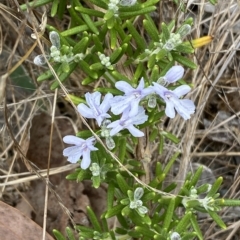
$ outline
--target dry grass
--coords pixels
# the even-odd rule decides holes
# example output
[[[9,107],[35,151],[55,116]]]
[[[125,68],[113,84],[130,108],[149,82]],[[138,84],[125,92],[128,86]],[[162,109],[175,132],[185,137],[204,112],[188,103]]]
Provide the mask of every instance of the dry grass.
[[[169,142],[165,145],[166,154],[160,159],[167,162],[175,151],[179,150],[183,153],[179,159],[178,173],[175,179],[180,186],[188,171],[195,167],[193,163],[204,164],[210,175],[202,180],[208,182],[208,178],[222,176],[224,177],[224,185],[220,192],[227,198],[239,199],[239,157],[240,153],[239,126],[240,105],[238,105],[240,72],[239,55],[240,37],[234,30],[234,25],[239,19],[239,1],[232,0],[228,1],[221,1],[216,7],[215,12],[211,14],[204,11],[204,0],[195,1],[189,0],[187,4],[188,8],[184,14],[170,1],[162,0],[159,4],[156,21],[159,26],[161,21],[168,21],[174,17],[179,24],[190,15],[194,18],[194,27],[191,34],[191,38],[196,38],[205,35],[211,35],[215,37],[211,44],[196,51],[192,58],[199,66],[195,71],[187,71],[185,78],[195,86],[190,95],[197,105],[197,111],[189,121],[185,122],[179,117],[163,124],[166,130],[178,136],[181,140],[179,146]],[[1,149],[0,160],[1,199],[11,205],[16,205],[19,197],[18,191],[26,187],[27,183],[37,178],[69,170],[69,166],[63,166],[44,169],[45,173],[39,173],[37,167],[26,158],[29,141],[29,131],[33,117],[40,111],[44,110],[52,116],[52,124],[55,120],[55,116],[61,116],[62,112],[57,102],[62,104],[61,96],[72,90],[77,94],[81,95],[79,79],[82,73],[73,74],[66,90],[62,85],[61,91],[49,92],[48,83],[37,85],[36,78],[42,70],[33,65],[32,60],[34,56],[40,52],[38,46],[42,51],[44,47],[40,41],[31,39],[30,34],[38,29],[40,17],[48,8],[40,8],[34,17],[33,12],[25,13],[18,12],[16,2],[5,0],[0,5],[0,49],[1,53],[0,60],[0,68],[1,134],[0,145]],[[221,230],[213,223],[205,218],[200,221],[205,234],[203,239],[239,239],[240,234],[239,227],[239,218],[232,209],[225,209],[221,214],[228,226],[227,230]],[[15,81],[19,76],[9,76],[21,63],[24,68],[23,78],[34,83],[25,87]],[[64,113],[73,119],[75,129],[82,129],[81,122],[72,108],[68,106]],[[62,23],[55,19],[48,20],[59,29],[63,29],[68,20],[67,16]],[[19,158],[23,159],[30,172],[19,172]],[[49,151],[48,164],[51,158],[51,151]],[[53,123],[50,131],[53,132]]]

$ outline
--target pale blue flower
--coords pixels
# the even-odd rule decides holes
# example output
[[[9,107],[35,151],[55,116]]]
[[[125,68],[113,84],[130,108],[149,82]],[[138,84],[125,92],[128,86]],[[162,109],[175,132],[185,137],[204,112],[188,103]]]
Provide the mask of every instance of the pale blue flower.
[[[165,76],[159,78],[157,82],[158,83],[162,85],[163,85],[176,82],[177,81],[183,77],[184,73],[184,68],[181,66],[174,66],[170,68],[165,75]]]
[[[129,109],[124,110],[122,115],[120,119],[113,122],[108,125],[107,128],[112,128],[110,132],[110,136],[112,136],[116,134],[120,131],[124,129],[128,129],[131,134],[135,137],[140,137],[144,136],[144,133],[132,125],[138,125],[144,123],[146,120],[147,122],[148,117],[145,113],[145,111],[143,107],[139,106],[137,115],[136,115],[132,117],[129,116]]]
[[[181,66],[174,66],[170,68],[167,72],[164,77],[165,77],[165,80],[169,83],[173,83],[177,81],[183,77],[184,73],[184,68]]]
[[[166,107],[165,112],[168,117],[173,118],[175,117],[175,109],[184,119],[185,120],[190,119],[190,115],[194,113],[195,109],[195,105],[194,105],[193,101],[192,101],[188,99],[178,99],[182,96],[188,93],[191,89],[188,85],[183,85],[178,87],[174,90],[169,90],[166,88],[162,86],[157,83],[153,82],[154,87],[153,88],[157,95],[158,94],[166,103]]]
[[[81,167],[83,169],[87,169],[90,165],[91,161],[90,156],[90,152],[98,150],[97,148],[93,146],[96,140],[94,137],[91,137],[85,140],[75,136],[70,135],[63,137],[63,142],[68,143],[66,144],[71,144],[76,145],[67,148],[63,150],[63,155],[67,157],[68,157],[68,161],[72,163],[76,163],[82,156]]]
[[[116,115],[123,113],[123,111],[129,108],[130,106],[129,116],[133,116],[137,114],[138,110],[139,102],[145,97],[153,92],[152,88],[150,87],[144,88],[144,80],[142,77],[137,88],[133,88],[130,84],[124,81],[118,81],[115,85],[116,88],[125,93],[125,95],[123,96],[118,96],[114,97],[111,101],[111,111]]]
[[[88,106],[82,103],[78,105],[77,109],[82,116],[86,118],[95,119],[100,127],[102,122],[102,121],[107,118],[111,118],[112,117],[108,114],[107,113],[110,108],[110,104],[111,100],[113,97],[114,96],[110,93],[107,94],[101,104],[100,103],[101,97],[101,93],[97,92],[91,93],[93,94],[87,93],[85,95],[86,101],[88,105]]]

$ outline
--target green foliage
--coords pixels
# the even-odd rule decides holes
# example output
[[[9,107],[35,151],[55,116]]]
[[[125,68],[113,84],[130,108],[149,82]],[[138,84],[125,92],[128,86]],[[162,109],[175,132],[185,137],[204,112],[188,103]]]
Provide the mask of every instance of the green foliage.
[[[38,78],[38,82],[51,81],[51,90],[59,88],[60,82],[64,84],[73,72],[81,71],[80,83],[92,88],[102,77],[106,80],[104,86],[99,86],[93,90],[105,94],[122,95],[121,91],[115,88],[115,82],[122,80],[134,87],[138,86],[139,80],[143,77],[147,86],[164,78],[169,69],[177,63],[194,70],[197,66],[190,57],[194,50],[191,44],[182,41],[189,32],[194,19],[189,18],[176,29],[175,21],[158,25],[157,27],[150,14],[155,10],[159,0],[138,1],[131,6],[110,5],[109,0],[92,0],[86,1],[72,0],[70,9],[67,5],[68,1],[50,0],[39,0],[29,3],[29,6],[42,6],[51,2],[50,16],[54,17],[63,18],[64,14],[68,14],[71,20],[68,29],[60,32],[52,26],[47,26],[52,45],[46,55],[52,69],[45,70]],[[220,198],[220,189],[223,179],[219,177],[212,186],[208,184],[198,185],[204,168],[200,167],[194,174],[189,173],[178,192],[173,193],[177,186],[176,182],[166,185],[166,179],[175,162],[181,153],[176,152],[164,167],[159,161],[152,162],[150,167],[147,151],[139,144],[140,140],[130,135],[129,131],[125,130],[110,139],[116,144],[108,151],[99,141],[94,146],[99,150],[91,152],[91,164],[89,168],[85,169],[78,168],[67,176],[68,180],[80,182],[84,180],[91,180],[93,188],[99,188],[102,183],[108,184],[106,209],[99,220],[93,211],[89,206],[86,212],[91,223],[91,227],[79,226],[74,226],[81,239],[131,239],[135,238],[150,239],[204,239],[197,220],[197,212],[205,212],[222,228],[227,228],[218,213],[224,206],[240,206],[240,200],[224,199]],[[156,98],[153,93],[151,101],[156,101],[156,107],[150,108],[149,99],[145,99],[140,103],[148,110],[148,120],[137,127],[149,131],[149,138],[147,144],[154,143],[159,154],[163,152],[165,142],[170,141],[178,145],[181,139],[159,126],[165,113],[161,108],[165,108],[165,103],[161,100]],[[52,231],[57,240],[69,239],[74,240],[74,231],[67,227],[65,236],[56,230]],[[85,140],[93,135],[91,130],[82,130],[75,135]],[[68,95],[74,104],[87,103],[82,97]],[[108,228],[107,220],[115,217],[119,224],[113,229]],[[94,131],[106,144],[110,136],[102,136],[103,127]],[[147,178],[146,166],[155,170],[146,182],[139,180]],[[173,90],[186,82],[182,79],[168,89]],[[184,10],[184,5],[178,0],[173,1]],[[136,23],[136,18],[142,26],[141,30]],[[22,5],[21,9],[26,10],[28,5]],[[118,157],[114,160],[112,153]],[[51,33],[56,37],[51,38]],[[119,118],[112,116],[114,120]],[[183,214],[179,214],[180,208]],[[39,56],[39,60],[44,60]]]

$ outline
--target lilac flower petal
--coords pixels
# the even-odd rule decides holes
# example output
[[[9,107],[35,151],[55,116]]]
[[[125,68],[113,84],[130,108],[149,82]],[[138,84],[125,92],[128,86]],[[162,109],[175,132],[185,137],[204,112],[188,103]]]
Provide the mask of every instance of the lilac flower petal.
[[[170,118],[174,118],[175,116],[175,112],[174,105],[171,101],[167,101],[166,103],[166,107],[165,111],[166,115]]]
[[[140,90],[140,91],[144,89],[144,79],[143,76],[140,80],[139,84],[136,89],[136,90]]]
[[[101,122],[102,123],[104,119],[109,118],[110,118],[112,117],[108,114],[102,114],[99,116],[95,117],[96,120],[99,126],[101,126]]]
[[[128,127],[127,128],[131,134],[135,137],[143,137],[144,135],[144,133],[132,125],[131,125]]]
[[[93,92],[92,94],[90,93],[86,93],[85,95],[86,101],[91,108],[92,105],[96,105],[99,106],[100,104],[101,97],[101,93],[99,92]]]
[[[195,112],[195,108],[196,108],[192,100],[186,99],[181,99],[181,104],[184,105],[185,108],[188,109],[189,112],[194,113]]]
[[[188,85],[182,85],[173,90],[173,93],[177,95],[177,97],[180,97],[188,93],[191,89]]]
[[[130,103],[130,99],[128,97],[124,96],[117,96],[113,98],[111,102],[111,110],[113,114],[118,115],[122,113],[125,109],[129,107]]]
[[[135,116],[138,112],[139,105],[140,99],[138,100],[132,101],[131,104],[131,110],[130,110],[128,115],[130,116],[128,117],[132,117]]]
[[[83,169],[87,169],[90,165],[91,161],[90,156],[90,151],[84,151],[83,153],[83,157],[81,163],[81,168]]]
[[[170,91],[168,89],[164,87],[157,83],[153,82],[153,86],[154,85],[152,88],[160,97],[164,99],[164,94],[166,91]]]
[[[110,132],[110,136],[114,136],[115,135],[119,132],[124,129],[123,126],[119,125],[117,126],[112,128]]]
[[[142,124],[148,120],[148,115],[145,114],[145,111],[143,107],[139,107],[138,112],[138,114],[134,117],[132,117],[132,124],[137,125]]]
[[[91,118],[95,118],[94,115],[94,114],[93,110],[85,105],[86,104],[80,103],[77,107],[78,111],[83,117],[93,119]]]
[[[164,77],[165,77],[166,81],[169,83],[173,83],[177,81],[183,77],[184,72],[184,68],[181,66],[174,66],[170,68]]]
[[[155,90],[151,87],[153,86],[149,87],[148,87],[142,90],[142,96],[144,96],[144,97],[153,93],[154,91]]]
[[[78,146],[84,143],[86,141],[78,137],[70,135],[68,135],[64,137],[63,140],[64,143],[77,145]]]
[[[113,95],[110,93],[106,94],[106,95],[103,100],[101,104],[100,108],[102,111],[103,112],[107,113],[106,112],[110,109],[110,102],[113,98]]]
[[[68,157],[68,161],[72,163],[76,163],[80,158],[82,155],[82,151],[80,147],[78,146],[71,146],[73,147],[69,147],[65,149],[64,148],[63,155],[63,156]]]
[[[185,99],[181,100],[180,99],[180,104],[176,105],[175,108],[179,115],[183,117],[185,119],[183,120],[187,120],[190,119],[190,115],[193,113],[194,113],[195,108],[194,104],[191,100]]]
[[[124,81],[119,81],[115,83],[115,87],[126,94],[128,94],[133,91],[135,90],[130,84]]]

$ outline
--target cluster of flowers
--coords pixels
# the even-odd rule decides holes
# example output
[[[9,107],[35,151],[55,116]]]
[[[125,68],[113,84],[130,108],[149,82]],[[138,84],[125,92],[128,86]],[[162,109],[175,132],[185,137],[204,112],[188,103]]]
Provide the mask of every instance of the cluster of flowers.
[[[142,124],[148,120],[148,115],[145,114],[145,109],[139,105],[141,100],[158,95],[166,104],[165,112],[168,117],[173,118],[175,117],[175,109],[185,120],[190,119],[190,115],[194,113],[195,109],[194,103],[188,99],[179,99],[184,95],[188,93],[191,89],[188,85],[182,85],[172,90],[168,89],[161,84],[167,85],[175,82],[182,78],[184,73],[183,67],[179,66],[172,66],[164,77],[159,78],[158,82],[153,82],[151,86],[145,87],[144,80],[142,77],[137,88],[133,88],[130,84],[124,81],[120,81],[116,82],[115,87],[120,91],[124,92],[124,96],[114,96],[110,93],[106,94],[106,95],[101,103],[101,93],[97,92],[91,93],[86,93],[85,96],[87,105],[82,103],[78,105],[77,109],[84,118],[95,119],[104,132],[104,137],[112,137],[124,129],[127,129],[135,137],[140,137],[144,136],[144,133],[134,126],[137,125]],[[64,143],[76,145],[65,149],[64,148],[63,155],[66,156],[71,163],[76,163],[82,156],[81,167],[82,169],[86,169],[91,165],[90,152],[98,150],[94,145],[96,140],[93,136],[85,140],[74,136],[65,136],[63,139]],[[122,114],[119,120],[112,122],[108,120],[112,116],[108,113],[109,109],[115,115]]]
[[[146,48],[145,53],[149,55],[157,54],[163,49],[164,49],[169,52],[175,49],[178,45],[182,44],[182,39],[191,32],[191,27],[189,24],[185,24],[179,28],[177,33],[170,33],[169,39],[168,39],[164,44],[160,38],[159,42],[154,42],[153,48],[151,49],[147,49]]]
[[[51,59],[56,63],[65,63],[67,64],[73,61],[78,62],[78,61],[83,59],[84,58],[84,54],[80,53],[81,54],[75,54],[72,52],[73,48],[66,45],[61,45],[60,41],[60,37],[58,33],[54,31],[52,31],[49,33],[49,37],[50,41],[52,44],[50,48],[50,54],[46,56],[47,59]],[[46,60],[43,54],[39,54],[41,55],[37,55],[34,59],[34,64],[41,66],[46,64]]]

